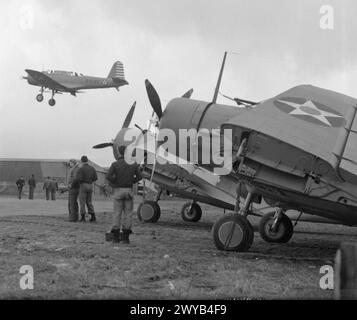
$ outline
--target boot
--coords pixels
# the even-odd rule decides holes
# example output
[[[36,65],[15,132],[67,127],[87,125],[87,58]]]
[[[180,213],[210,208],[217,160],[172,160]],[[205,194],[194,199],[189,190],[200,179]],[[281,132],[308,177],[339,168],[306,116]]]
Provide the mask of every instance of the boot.
[[[81,222],[86,222],[85,215],[81,215],[80,223]]]
[[[111,231],[113,235],[113,243],[120,243],[120,242],[122,239],[122,235],[119,229],[115,229]]]
[[[91,214],[91,217],[89,221],[93,223],[94,222],[96,222],[96,216],[93,212],[93,214]]]
[[[129,239],[129,235],[133,232],[131,230],[125,229],[123,231],[123,236],[122,241],[124,244],[128,244],[130,243]]]

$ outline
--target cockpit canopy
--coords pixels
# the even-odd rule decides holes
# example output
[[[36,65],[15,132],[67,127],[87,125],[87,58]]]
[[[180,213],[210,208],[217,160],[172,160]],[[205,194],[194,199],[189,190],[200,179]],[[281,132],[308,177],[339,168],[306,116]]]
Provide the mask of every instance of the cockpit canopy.
[[[81,73],[67,71],[53,70],[47,70],[44,72],[50,75],[61,75],[75,77],[81,77],[85,76]]]

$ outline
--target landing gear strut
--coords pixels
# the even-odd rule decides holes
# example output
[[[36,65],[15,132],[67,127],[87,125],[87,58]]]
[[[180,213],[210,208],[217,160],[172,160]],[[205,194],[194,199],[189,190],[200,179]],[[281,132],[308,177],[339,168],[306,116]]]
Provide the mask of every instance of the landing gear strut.
[[[54,100],[55,91],[53,89],[52,91],[52,97],[48,102],[51,107],[55,106],[56,102],[55,98]]]
[[[253,199],[253,192],[249,192],[243,207],[240,211],[237,206],[236,213],[224,216],[217,221],[213,227],[213,237],[215,245],[219,250],[244,252],[249,250],[253,242],[254,238],[254,231],[252,226],[246,217],[250,214],[249,208]]]
[[[42,102],[44,100],[43,91],[44,93],[44,88],[42,87],[39,94],[36,96],[36,100],[39,102]]]
[[[181,214],[183,220],[187,222],[197,222],[201,219],[202,215],[202,210],[200,206],[195,202],[188,202],[182,207]]]
[[[158,200],[159,202],[162,193],[161,189],[157,195],[155,200],[153,201],[145,201],[139,205],[138,209],[137,210],[138,219],[143,222],[148,223],[155,223],[160,219],[161,213],[161,209],[159,205],[158,204]]]
[[[269,243],[287,243],[291,238],[293,234],[293,225],[290,218],[286,215],[284,209],[279,208],[276,212],[271,212],[265,215],[261,220],[259,226],[259,232],[263,240]]]

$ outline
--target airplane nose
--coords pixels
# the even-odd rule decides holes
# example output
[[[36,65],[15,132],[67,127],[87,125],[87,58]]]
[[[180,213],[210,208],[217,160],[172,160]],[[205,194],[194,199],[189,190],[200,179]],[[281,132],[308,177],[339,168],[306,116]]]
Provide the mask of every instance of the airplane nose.
[[[35,85],[36,83],[34,79],[29,75],[28,75],[25,77],[23,78],[26,79],[29,84],[31,85]]]

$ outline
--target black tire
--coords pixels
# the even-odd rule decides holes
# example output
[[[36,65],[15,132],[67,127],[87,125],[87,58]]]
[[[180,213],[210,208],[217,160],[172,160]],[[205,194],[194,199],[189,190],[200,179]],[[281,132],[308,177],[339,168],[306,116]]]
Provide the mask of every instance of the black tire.
[[[249,239],[248,237],[249,243],[249,248],[250,248],[254,241],[254,229],[252,225],[251,224],[247,218],[247,221],[249,229]]]
[[[182,219],[187,222],[197,222],[201,219],[202,215],[202,211],[201,207],[197,203],[193,203],[192,206],[191,205],[190,201],[189,203],[184,204],[183,208],[182,206],[181,215]],[[191,210],[188,209],[191,207],[191,209]]]
[[[154,201],[145,201],[138,206],[137,212],[139,220],[146,223],[156,223],[160,218],[161,214],[161,210],[159,205]]]
[[[271,230],[271,227],[274,221],[275,212],[270,212],[261,218],[259,226],[259,232],[263,240],[269,243],[288,243],[293,235],[294,230],[293,225],[290,218],[286,214],[282,215],[278,228],[277,232],[273,233]]]
[[[238,214],[231,214],[223,217],[217,221],[213,227],[213,237],[215,245],[218,250],[244,252],[248,251],[251,246],[253,241],[254,235],[253,229],[248,220],[244,217]]]
[[[37,102],[42,102],[44,100],[44,96],[42,94],[38,94],[36,97]]]
[[[48,102],[51,107],[54,107],[56,103],[55,99],[50,99],[49,102]]]

